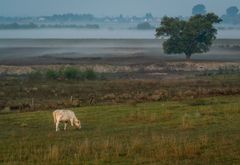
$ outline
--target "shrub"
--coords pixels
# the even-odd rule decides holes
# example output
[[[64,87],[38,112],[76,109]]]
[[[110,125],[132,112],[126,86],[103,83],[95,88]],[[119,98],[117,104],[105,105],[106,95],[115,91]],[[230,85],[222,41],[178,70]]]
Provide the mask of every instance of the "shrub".
[[[39,71],[34,71],[28,74],[28,78],[31,79],[36,80],[34,79],[38,80],[43,78],[43,73]]]
[[[104,79],[103,75],[99,74],[97,74],[94,70],[90,69],[87,69],[87,70],[83,72],[77,68],[71,67],[66,67],[68,68],[57,70],[59,71],[55,70],[49,69],[48,70],[44,72],[36,71],[30,73],[26,76],[30,79],[37,79],[37,80],[45,78],[48,79],[54,79],[52,80],[60,79],[77,80],[89,80]]]
[[[65,79],[78,79],[82,77],[82,74],[80,70],[76,68],[73,67],[69,67],[67,68],[63,71],[63,75]]]
[[[91,69],[89,69],[85,71],[84,74],[85,79],[90,80],[96,80],[98,77],[96,73],[97,72],[95,72]]]
[[[51,69],[47,70],[46,75],[45,74],[46,78],[51,79],[55,79],[59,78],[59,72],[58,71],[50,70]]]
[[[218,68],[218,70],[217,74],[221,74],[219,75],[224,74],[239,74],[240,72],[240,68],[237,66],[226,66]]]

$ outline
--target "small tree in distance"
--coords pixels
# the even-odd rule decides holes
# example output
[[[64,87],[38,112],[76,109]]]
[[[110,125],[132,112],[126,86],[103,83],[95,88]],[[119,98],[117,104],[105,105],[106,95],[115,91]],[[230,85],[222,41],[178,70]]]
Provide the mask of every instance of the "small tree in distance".
[[[229,16],[233,17],[238,15],[239,9],[235,6],[231,6],[233,7],[229,7],[226,11],[228,17]]]
[[[190,19],[186,21],[184,20],[180,20],[179,18],[165,17],[162,19],[160,27],[156,29],[156,37],[159,37],[164,36],[169,38],[163,43],[163,48],[165,53],[169,54],[173,54],[184,53],[186,56],[186,60],[190,60],[191,55],[195,53],[200,53],[207,52],[212,44],[213,40],[216,39],[217,29],[212,25],[215,23],[219,23],[222,21],[221,20],[218,16],[213,13],[207,13],[209,14],[201,15],[197,15],[190,17]]]
[[[195,5],[192,10],[192,14],[195,15],[202,14],[206,14],[206,7],[202,4],[197,4],[199,5]]]

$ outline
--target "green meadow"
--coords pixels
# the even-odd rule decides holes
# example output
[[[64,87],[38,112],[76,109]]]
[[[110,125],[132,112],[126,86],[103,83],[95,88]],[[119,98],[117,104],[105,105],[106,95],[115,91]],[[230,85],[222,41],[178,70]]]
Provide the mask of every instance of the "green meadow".
[[[132,104],[123,104],[81,107],[72,109],[81,121],[82,125],[82,130],[69,126],[65,132],[62,124],[59,132],[55,132],[55,128],[51,111],[19,112],[1,111],[0,116],[0,164],[8,165],[27,164],[41,164],[46,165],[57,164],[67,164],[71,165],[80,164],[212,164],[240,164],[240,95],[228,96],[209,97],[194,99],[185,99],[177,101],[163,101]]]

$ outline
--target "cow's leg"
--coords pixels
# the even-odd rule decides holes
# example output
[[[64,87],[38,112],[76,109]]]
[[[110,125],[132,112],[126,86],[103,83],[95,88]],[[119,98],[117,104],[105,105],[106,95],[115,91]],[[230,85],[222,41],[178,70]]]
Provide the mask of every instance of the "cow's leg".
[[[66,131],[67,126],[67,122],[65,122],[64,125],[64,130]]]
[[[59,131],[59,121],[57,119],[56,126],[56,132]]]
[[[75,126],[74,125],[73,119],[70,119],[71,125],[71,126]]]

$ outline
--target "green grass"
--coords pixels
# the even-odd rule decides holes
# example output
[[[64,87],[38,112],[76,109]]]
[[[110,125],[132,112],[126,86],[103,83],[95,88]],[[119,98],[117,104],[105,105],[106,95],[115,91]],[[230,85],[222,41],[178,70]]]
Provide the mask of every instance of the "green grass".
[[[77,108],[73,109],[83,124],[81,131],[71,127],[66,131],[55,132],[51,111],[16,113],[6,112],[0,114],[0,164],[90,164],[240,164],[240,96],[236,96],[215,97],[177,101],[168,101],[145,103],[134,105],[127,104],[107,106],[97,106]]]

